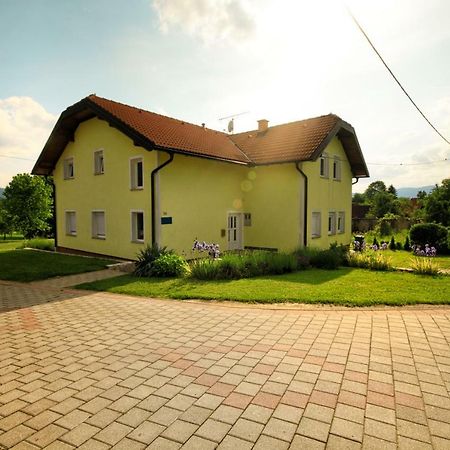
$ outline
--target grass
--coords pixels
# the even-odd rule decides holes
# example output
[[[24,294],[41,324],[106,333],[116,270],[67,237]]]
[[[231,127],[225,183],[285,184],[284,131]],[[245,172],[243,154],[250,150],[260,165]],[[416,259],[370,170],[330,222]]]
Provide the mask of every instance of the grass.
[[[394,272],[376,272],[363,269],[341,268],[336,270],[313,269],[282,275],[227,281],[202,281],[185,278],[174,279],[136,278],[128,275],[80,285],[78,288],[141,296],[180,299],[236,300],[241,302],[262,303],[291,302],[296,303],[322,303],[352,306],[391,305],[401,305],[427,303],[432,304],[450,304],[450,277],[433,277]]]
[[[0,242],[0,252],[13,250],[22,247],[24,242],[26,242],[22,239],[20,240],[14,239],[7,239],[5,240],[1,239]]]
[[[396,267],[412,268],[413,260],[414,262],[415,257],[412,252],[408,252],[403,250],[391,251],[393,250],[386,250],[382,252],[385,256],[390,258],[393,266]],[[450,269],[450,256],[437,256],[433,257],[433,261],[442,269]]]
[[[26,282],[45,279],[52,277],[75,274],[103,269],[109,264],[114,261],[104,259],[90,258],[31,250],[11,250],[7,251],[0,251],[0,279],[5,280]]]

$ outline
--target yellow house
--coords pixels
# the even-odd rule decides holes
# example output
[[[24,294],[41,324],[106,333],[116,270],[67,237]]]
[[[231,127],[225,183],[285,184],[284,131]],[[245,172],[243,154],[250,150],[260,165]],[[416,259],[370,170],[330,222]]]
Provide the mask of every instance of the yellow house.
[[[61,115],[33,169],[34,174],[54,177],[56,216],[56,245],[58,250],[75,253],[106,255],[133,260],[141,248],[150,243],[166,246],[187,257],[193,257],[192,246],[195,239],[219,244],[221,251],[248,248],[276,249],[288,251],[300,246],[328,248],[331,243],[349,244],[351,239],[351,208],[352,178],[368,177],[368,171],[353,127],[334,114],[270,127],[267,120],[259,120],[257,129],[240,134],[228,134],[132,107],[91,94],[65,110]]]

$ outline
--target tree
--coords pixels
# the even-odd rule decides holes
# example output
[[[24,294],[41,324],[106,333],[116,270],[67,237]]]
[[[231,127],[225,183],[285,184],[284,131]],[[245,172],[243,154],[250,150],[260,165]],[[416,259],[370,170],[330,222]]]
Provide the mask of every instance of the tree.
[[[364,204],[366,200],[365,197],[364,193],[354,193],[353,195],[352,202],[356,204]]]
[[[391,194],[396,198],[397,198],[397,191],[393,185],[392,184],[387,188],[387,192]]]
[[[5,239],[7,234],[10,234],[13,230],[11,218],[8,215],[4,207],[4,202],[1,198],[0,201],[0,234],[2,234],[4,239]]]
[[[28,174],[17,174],[5,189],[4,194],[4,207],[13,224],[14,228],[22,232],[27,239],[35,236],[48,230],[48,220],[52,214],[52,189],[41,177]]]
[[[450,178],[443,180],[441,186],[436,185],[432,192],[426,196],[423,200],[424,201],[425,217],[428,222],[432,222],[439,223],[445,226],[450,226]]]
[[[376,194],[386,192],[386,186],[384,182],[382,181],[377,181],[370,183],[366,190],[364,194],[367,200],[370,202],[372,201]]]
[[[398,207],[396,199],[392,194],[386,191],[376,192],[371,201],[371,206],[369,212],[373,217],[379,218],[383,217],[387,214],[398,214]]]

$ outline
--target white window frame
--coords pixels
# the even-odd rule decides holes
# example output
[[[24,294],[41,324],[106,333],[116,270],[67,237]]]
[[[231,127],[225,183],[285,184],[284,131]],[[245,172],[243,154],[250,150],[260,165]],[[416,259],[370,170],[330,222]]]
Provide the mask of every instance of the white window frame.
[[[77,235],[76,216],[76,211],[74,210],[65,210],[65,223],[66,235],[71,236],[75,236]],[[69,218],[72,216],[73,220]]]
[[[329,178],[329,159],[327,154],[325,153],[324,153],[320,156],[319,163],[319,169],[320,177],[325,178]],[[322,160],[323,162],[323,167],[324,169],[322,174]]]
[[[144,243],[145,241],[145,215],[143,210],[131,210],[130,212],[131,234],[131,242],[140,243]],[[137,216],[138,214],[142,214],[143,222],[143,237],[142,239],[138,239],[137,234],[138,234],[137,223],[138,225]]]
[[[106,239],[106,215],[104,210],[92,210],[91,213],[91,224],[92,238],[95,239],[99,239],[103,240]],[[103,224],[104,234],[98,233],[97,226],[94,219],[98,214],[103,214]]]
[[[138,156],[130,158],[130,189],[133,190],[143,190],[144,188],[144,160],[142,156]],[[141,186],[137,185],[138,177],[137,171],[138,163],[141,162],[142,166],[142,184]]]
[[[327,225],[328,235],[335,235],[336,233],[336,212],[334,211],[329,211],[328,216],[328,221]]]
[[[74,177],[74,159],[73,157],[69,157],[64,159],[63,172],[64,170],[64,179],[66,180],[73,179]],[[69,169],[71,166],[71,172],[70,174]]]
[[[337,232],[338,234],[342,234],[345,233],[345,211],[340,211],[339,213],[338,211],[337,222]]]
[[[339,157],[335,156],[333,160],[333,179],[337,181],[340,181],[341,179],[341,161]]]
[[[311,215],[311,236],[313,239],[316,238],[320,238],[321,236],[321,212],[319,211],[313,211]],[[315,217],[317,217],[317,225],[316,222]]]
[[[94,151],[94,175],[99,175],[104,174],[104,162],[105,164],[104,157],[104,149],[101,148]],[[101,163],[101,168],[99,168],[99,160],[98,156],[101,155],[102,165]]]

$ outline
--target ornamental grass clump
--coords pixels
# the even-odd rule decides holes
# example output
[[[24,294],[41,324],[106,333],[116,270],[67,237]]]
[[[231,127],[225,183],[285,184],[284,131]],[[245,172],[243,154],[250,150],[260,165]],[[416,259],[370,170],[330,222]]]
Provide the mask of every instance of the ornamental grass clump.
[[[201,280],[213,280],[218,279],[219,267],[217,263],[218,261],[210,259],[205,258],[191,261],[190,266],[190,277]]]
[[[172,250],[153,244],[152,246],[148,245],[139,252],[135,266],[134,275],[140,277],[176,277],[186,275],[189,271],[189,267],[184,258],[175,254]]]
[[[41,250],[54,251],[55,249],[54,239],[38,238],[34,238],[24,241],[24,242],[21,246],[21,248],[30,248],[37,249]]]
[[[434,276],[439,275],[440,271],[439,265],[429,257],[416,257],[412,259],[411,268],[415,274],[424,275],[429,275]]]
[[[366,253],[353,252],[348,254],[347,258],[347,262],[350,267],[366,268],[366,269],[382,271],[388,271],[393,269],[392,263],[390,258],[386,257],[382,254],[373,252],[374,253]]]

